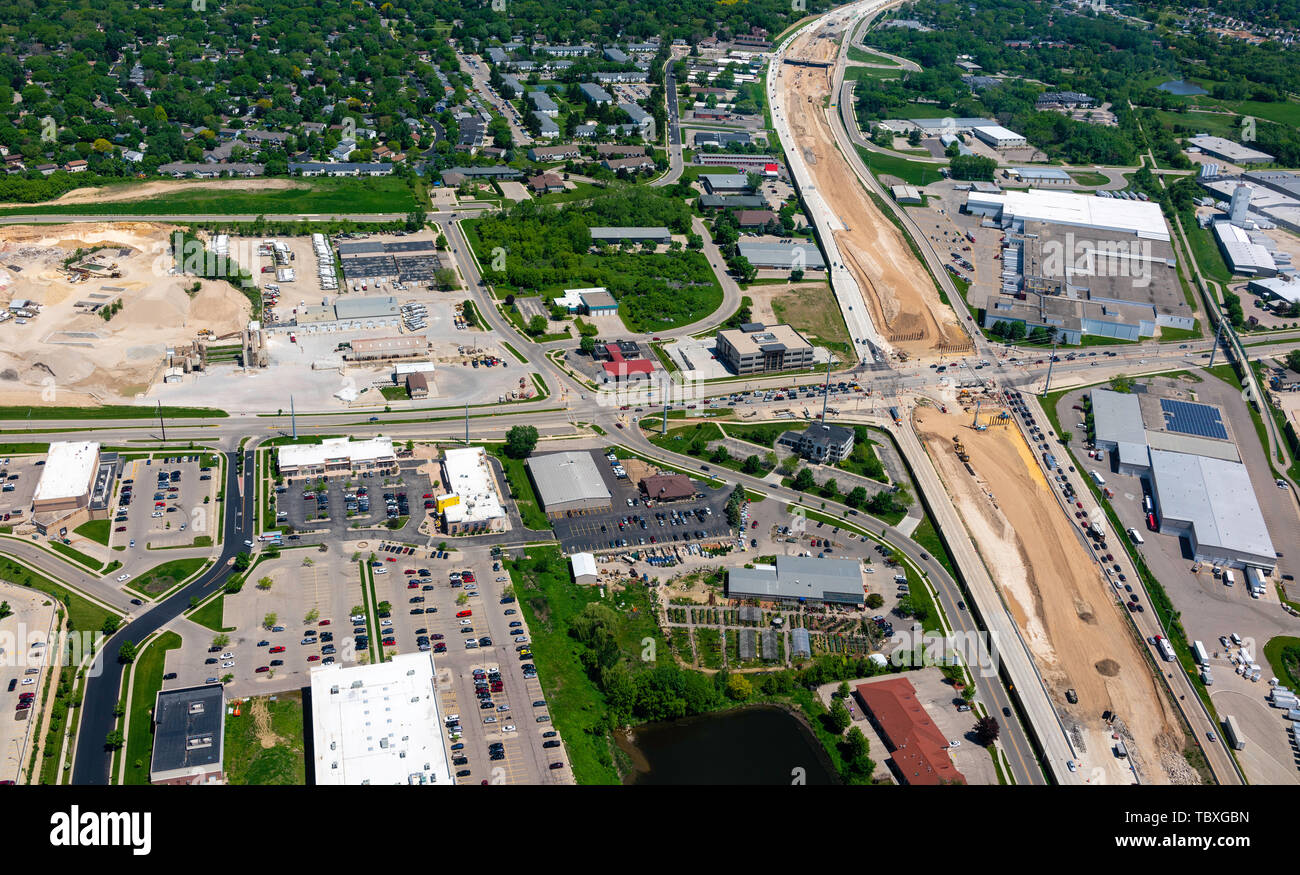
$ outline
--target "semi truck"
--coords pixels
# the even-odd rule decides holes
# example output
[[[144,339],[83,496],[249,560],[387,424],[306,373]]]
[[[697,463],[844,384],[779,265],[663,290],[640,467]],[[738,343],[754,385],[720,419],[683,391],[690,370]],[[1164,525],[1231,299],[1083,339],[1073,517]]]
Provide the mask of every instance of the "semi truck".
[[[1204,666],[1209,665],[1209,658],[1203,643],[1199,640],[1193,641],[1193,653],[1198,664]]]
[[[1245,746],[1245,739],[1234,716],[1229,715],[1224,718],[1223,725],[1224,735],[1225,739],[1232,748],[1236,750],[1242,750]]]

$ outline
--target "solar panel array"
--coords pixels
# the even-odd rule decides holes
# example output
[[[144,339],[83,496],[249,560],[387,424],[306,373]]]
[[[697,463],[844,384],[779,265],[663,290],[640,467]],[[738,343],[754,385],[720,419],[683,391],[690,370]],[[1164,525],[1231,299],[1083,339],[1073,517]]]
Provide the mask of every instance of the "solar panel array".
[[[1228,436],[1227,431],[1222,421],[1220,412],[1217,408],[1207,405],[1169,399],[1160,399],[1161,406],[1165,421],[1165,427],[1168,431],[1204,437],[1226,440]]]

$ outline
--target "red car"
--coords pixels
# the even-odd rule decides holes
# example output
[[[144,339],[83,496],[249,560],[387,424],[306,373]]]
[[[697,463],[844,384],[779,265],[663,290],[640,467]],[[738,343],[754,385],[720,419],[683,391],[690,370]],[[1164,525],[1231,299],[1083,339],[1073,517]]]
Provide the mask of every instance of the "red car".
[[[751,528],[756,529],[758,526],[758,521],[756,520],[752,522],[752,524]]]
[[[392,647],[396,647],[396,642],[394,638],[385,638],[382,642],[383,646]]]
[[[254,671],[257,673],[264,673],[269,672],[269,666],[260,666]]]
[[[446,652],[446,643],[438,643],[434,645],[433,650],[436,653],[442,653]]]
[[[326,626],[331,625],[331,619],[324,619],[319,622],[317,626]]]
[[[414,575],[417,573],[415,569],[407,569],[402,572],[406,575]]]
[[[391,563],[396,563],[397,560],[393,557],[386,557],[386,561],[390,562]]]
[[[269,653],[281,653],[285,652],[285,646],[276,646],[269,649]]]
[[[419,583],[415,581],[412,581],[407,584],[407,589],[419,589]]]
[[[115,528],[115,532],[125,532],[126,530],[126,526],[119,526]]]
[[[423,494],[422,498],[427,499],[429,499],[433,497],[431,493],[426,493],[424,494]]]
[[[466,609],[457,613],[457,618],[463,618],[472,616],[472,610]]]
[[[462,573],[462,582],[471,583],[476,582],[476,579],[473,573],[467,571]]]
[[[433,633],[431,636],[432,640],[439,641],[444,640],[444,635],[440,633]]]
[[[312,655],[307,658],[307,662],[313,662],[321,660],[319,655]]]

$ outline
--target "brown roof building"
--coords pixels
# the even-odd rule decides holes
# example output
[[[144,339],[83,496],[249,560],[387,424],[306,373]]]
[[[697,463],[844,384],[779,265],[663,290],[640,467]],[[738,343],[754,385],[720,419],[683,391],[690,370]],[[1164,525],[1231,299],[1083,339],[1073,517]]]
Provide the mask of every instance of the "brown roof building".
[[[427,374],[422,372],[416,372],[407,375],[406,382],[409,397],[413,399],[423,399],[428,397],[430,389]]]
[[[672,501],[692,498],[697,492],[687,476],[679,474],[659,474],[643,478],[640,483],[640,488],[647,499],[659,501]]]
[[[917,697],[913,684],[903,676],[887,680],[857,685],[855,692],[860,703],[890,750],[894,771],[901,783],[914,785],[965,784],[966,780],[950,759],[947,739],[930,717]]]
[[[746,209],[737,211],[736,216],[739,227],[745,228],[754,227],[760,227],[766,225],[777,218],[776,214],[770,210],[754,210]]]

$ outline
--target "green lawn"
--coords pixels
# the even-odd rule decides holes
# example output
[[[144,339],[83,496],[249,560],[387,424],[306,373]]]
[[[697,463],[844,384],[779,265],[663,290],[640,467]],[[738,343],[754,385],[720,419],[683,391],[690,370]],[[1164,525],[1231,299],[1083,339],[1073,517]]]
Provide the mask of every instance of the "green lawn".
[[[789,324],[807,337],[809,341],[836,351],[843,357],[850,355],[852,341],[844,321],[842,313],[831,289],[825,284],[810,287],[793,289],[771,300],[772,309],[778,320]]]
[[[905,183],[921,186],[943,179],[939,164],[925,164],[875,152],[860,146],[857,149],[863,161],[871,172],[878,177],[882,175],[888,175],[902,179]]]
[[[848,49],[848,60],[867,63],[886,64],[901,69],[897,63],[892,59],[861,48],[857,46],[850,45]]]
[[[74,630],[92,631],[101,629],[106,618],[119,616],[116,612],[105,609],[85,599],[66,586],[18,564],[6,557],[0,555],[0,579],[19,585],[39,590],[46,593],[67,606],[70,624]]]
[[[189,619],[216,632],[222,632],[233,631],[234,627],[224,627],[224,594],[220,594],[190,614]]]
[[[0,419],[11,420],[33,419],[38,420],[86,420],[147,418],[156,419],[159,415],[156,407],[117,405],[108,405],[100,407],[38,407],[16,406],[0,407]],[[220,418],[229,416],[225,411],[211,408],[183,407],[162,407],[163,418],[198,418],[213,417]]]
[[[145,214],[239,214],[254,215],[288,213],[316,213],[323,218],[344,213],[405,213],[417,208],[416,197],[405,181],[394,176],[362,179],[320,178],[301,181],[299,188],[245,191],[235,187],[223,189],[196,189],[189,191],[179,191],[155,197],[129,201],[9,207],[0,211],[0,215],[57,214],[98,214],[127,216]]]
[[[304,710],[300,693],[296,691],[277,695],[273,702],[268,696],[243,700],[240,717],[228,714],[225,721],[224,748],[224,761],[227,783],[235,786],[306,785]],[[273,742],[270,747],[264,746],[264,741]]]
[[[85,566],[96,571],[102,571],[103,567],[102,563],[68,545],[62,543],[56,540],[47,541],[48,546],[57,552],[69,558],[75,563]]]
[[[166,592],[179,583],[202,568],[207,560],[201,557],[169,561],[161,564],[146,572],[128,583],[128,588],[152,596],[156,596]]]
[[[1184,214],[1183,225],[1192,254],[1203,276],[1208,280],[1227,285],[1232,281],[1232,275],[1210,231],[1206,229],[1201,229],[1190,214]]]
[[[1271,669],[1273,675],[1283,681],[1283,684],[1293,690],[1300,687],[1300,637],[1279,636],[1271,639],[1264,645],[1264,655]]]
[[[946,547],[943,543],[928,514],[927,514],[912,534],[911,539],[924,548],[933,556],[937,558],[955,580],[958,576],[953,561]]]
[[[73,533],[107,546],[111,535],[111,520],[90,520],[75,529]]]
[[[509,488],[519,510],[522,521],[527,528],[539,531],[549,531],[551,526],[542,508],[524,464],[524,460],[509,458],[504,451],[504,444],[485,446],[487,452],[499,459],[504,470]]]
[[[121,753],[125,758],[124,785],[148,785],[149,779],[153,732],[151,713],[158,691],[162,688],[166,652],[181,647],[182,639],[175,632],[165,631],[150,643],[143,653],[137,656],[131,688],[130,719],[125,747]],[[86,743],[96,743],[95,739],[87,739]]]
[[[1079,184],[1092,186],[1101,185],[1108,181],[1108,177],[1104,174],[1095,171],[1075,170],[1069,170],[1069,174],[1074,181]]]

